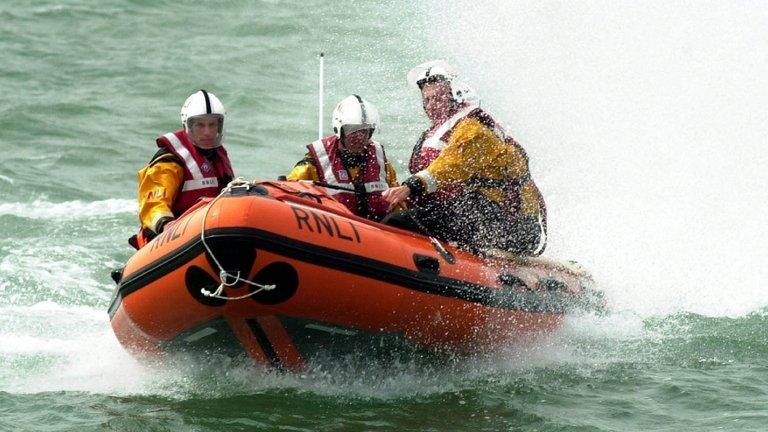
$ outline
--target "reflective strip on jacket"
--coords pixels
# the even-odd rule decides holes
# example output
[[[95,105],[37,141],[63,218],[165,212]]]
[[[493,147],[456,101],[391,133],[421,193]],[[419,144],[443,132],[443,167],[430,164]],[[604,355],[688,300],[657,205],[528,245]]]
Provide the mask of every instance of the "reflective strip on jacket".
[[[381,192],[389,188],[386,157],[382,146],[373,140],[368,147],[365,164],[360,169],[355,179],[352,179],[350,174],[343,164],[340,154],[338,137],[331,135],[311,143],[307,147],[311,155],[320,181],[339,188],[360,189],[359,193],[331,188],[327,188],[327,192],[357,215],[377,220],[383,218],[387,213],[389,205],[381,196]]]
[[[189,140],[185,131],[182,129],[175,132],[164,134],[156,140],[158,147],[165,147],[180,159],[184,170],[184,176],[181,188],[173,203],[172,210],[175,218],[179,216],[197,202],[201,197],[216,197],[227,184],[222,184],[225,180],[233,178],[233,171],[226,151],[222,145],[215,149],[216,156],[210,160],[202,155],[197,147]]]

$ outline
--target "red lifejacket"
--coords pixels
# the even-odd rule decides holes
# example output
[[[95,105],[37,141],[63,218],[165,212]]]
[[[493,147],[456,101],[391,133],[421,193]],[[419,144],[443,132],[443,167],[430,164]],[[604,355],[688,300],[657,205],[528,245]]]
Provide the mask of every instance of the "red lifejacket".
[[[210,160],[202,155],[198,148],[188,139],[186,131],[182,129],[175,132],[162,135],[156,141],[158,147],[165,147],[179,158],[184,169],[184,182],[174,202],[172,209],[174,216],[178,217],[203,197],[216,197],[233,177],[233,171],[226,151],[222,145],[214,149],[216,156]]]
[[[381,193],[389,187],[387,180],[386,163],[386,157],[382,146],[373,140],[367,148],[367,154],[365,165],[360,170],[354,183],[351,178],[341,159],[339,147],[339,138],[333,134],[311,143],[307,147],[313,158],[320,181],[334,187],[351,189],[349,191],[327,188],[328,193],[351,210],[354,214],[376,220],[383,218],[387,213],[390,204],[381,197]],[[356,186],[365,190],[365,194],[352,192]]]
[[[216,157],[210,160],[201,154],[198,149],[188,138],[185,130],[181,129],[172,133],[167,133],[156,139],[157,146],[166,148],[179,159],[184,170],[183,184],[175,199],[171,210],[176,218],[178,217],[195,204],[201,197],[216,197],[233,177],[233,171],[226,151],[222,145],[215,149]],[[129,239],[129,243],[138,250],[147,244],[156,234],[147,228],[141,228],[138,234]]]
[[[527,162],[527,157],[524,150],[509,134],[504,126],[497,122],[491,115],[475,105],[461,105],[455,113],[440,125],[436,125],[424,132],[414,149],[409,162],[409,171],[413,174],[425,169],[437,158],[442,150],[448,145],[453,129],[458,122],[465,118],[474,118],[493,131],[502,142],[517,147]],[[525,178],[511,180],[505,184],[494,185],[506,190],[506,198],[503,204],[512,218],[518,216],[520,203],[519,188],[526,182],[534,183],[528,174]],[[455,197],[463,193],[464,189],[460,186],[448,188],[441,188],[431,194],[419,198],[416,204],[421,205],[430,200],[442,201]],[[543,224],[546,228],[546,207],[542,197],[539,192],[540,215]]]

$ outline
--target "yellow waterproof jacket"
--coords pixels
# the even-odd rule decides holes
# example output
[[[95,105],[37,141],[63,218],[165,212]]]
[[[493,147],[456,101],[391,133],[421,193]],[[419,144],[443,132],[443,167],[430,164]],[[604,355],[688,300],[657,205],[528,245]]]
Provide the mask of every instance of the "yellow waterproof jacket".
[[[312,157],[311,153],[307,153],[302,161],[296,164],[292,171],[287,175],[287,180],[292,181],[306,180],[315,181],[321,180],[315,166],[314,158]],[[396,172],[388,160],[385,163],[387,182],[390,187],[398,186]],[[360,171],[360,167],[349,167],[348,171],[351,179],[354,183]]]
[[[320,177],[317,171],[314,159],[311,153],[307,153],[302,161],[296,164],[287,177],[287,180],[292,181],[306,180],[315,181],[319,181]],[[389,187],[394,187],[399,185],[395,171],[389,160],[385,160],[385,166],[387,183]],[[347,167],[351,182],[356,180],[362,168],[358,167]],[[407,207],[404,202],[391,209],[391,211],[398,211],[403,210]]]
[[[157,233],[156,225],[159,220],[165,217],[174,218],[172,207],[178,193],[181,189],[184,177],[184,169],[176,156],[169,152],[160,150],[147,165],[138,172],[138,213],[142,228],[148,228]]]
[[[540,192],[530,178],[527,158],[523,150],[519,146],[503,142],[494,131],[472,116],[459,121],[452,130],[448,144],[434,161],[423,170],[410,177],[404,182],[416,196],[434,192],[440,188],[460,186],[478,190],[493,202],[502,203],[508,198],[504,188],[495,186],[513,181],[519,184],[519,203],[516,203],[518,216],[539,216],[542,211]]]

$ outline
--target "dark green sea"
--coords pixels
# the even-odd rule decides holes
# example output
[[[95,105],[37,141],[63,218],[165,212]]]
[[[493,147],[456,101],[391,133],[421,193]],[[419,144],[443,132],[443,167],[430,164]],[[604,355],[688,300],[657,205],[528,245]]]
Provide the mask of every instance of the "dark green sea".
[[[768,271],[766,267],[768,173],[768,7],[763,2],[454,1],[216,1],[0,1],[0,431],[477,431],[768,431]],[[136,173],[155,152],[154,138],[179,126],[179,106],[192,91],[203,87],[219,96],[228,109],[225,141],[237,175],[268,180],[288,172],[317,134],[318,52],[326,52],[324,108],[327,133],[334,102],[356,92],[378,106],[382,119],[376,134],[403,179],[410,150],[426,123],[418,92],[406,86],[405,74],[413,65],[436,58],[447,60],[476,88],[484,106],[503,120],[529,154],[532,172],[549,205],[549,257],[577,260],[594,275],[610,306],[606,315],[569,315],[558,332],[488,355],[437,363],[404,361],[384,367],[347,358],[314,365],[302,374],[282,374],[225,358],[194,356],[142,361],[125,352],[113,335],[106,310],[114,287],[108,273],[132,254],[125,240],[136,230]]]

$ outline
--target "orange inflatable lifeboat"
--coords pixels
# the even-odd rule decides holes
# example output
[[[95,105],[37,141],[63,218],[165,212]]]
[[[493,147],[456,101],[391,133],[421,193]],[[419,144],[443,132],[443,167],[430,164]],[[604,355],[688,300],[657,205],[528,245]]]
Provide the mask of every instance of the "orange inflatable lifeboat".
[[[111,324],[120,343],[133,353],[154,353],[225,346],[244,352],[257,363],[290,370],[301,368],[318,350],[382,347],[394,339],[415,347],[465,353],[484,351],[513,343],[517,338],[557,329],[565,313],[574,308],[599,305],[600,299],[591,288],[592,279],[576,265],[537,258],[478,256],[428,237],[357,217],[329,196],[323,187],[304,182],[245,182],[230,185],[218,198],[201,201],[130,258],[122,273],[109,309]]]

